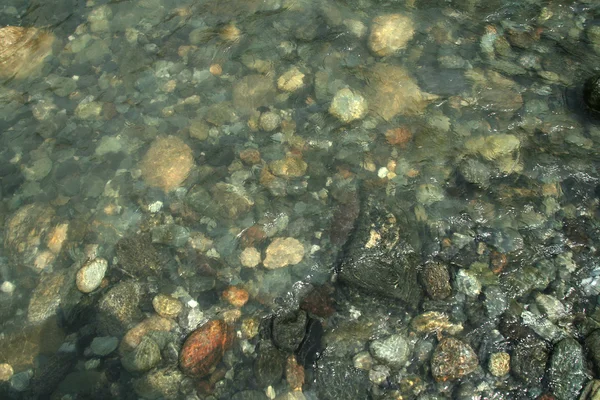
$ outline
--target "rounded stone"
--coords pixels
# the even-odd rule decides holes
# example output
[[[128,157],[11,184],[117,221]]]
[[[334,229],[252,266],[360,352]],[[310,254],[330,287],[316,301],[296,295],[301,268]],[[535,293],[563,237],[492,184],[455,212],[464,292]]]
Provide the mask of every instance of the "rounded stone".
[[[404,366],[408,360],[410,355],[410,349],[407,340],[401,335],[395,334],[385,339],[375,340],[370,344],[369,351],[374,358],[387,365],[394,368],[400,368]]]
[[[427,293],[432,299],[437,300],[445,299],[452,294],[452,288],[450,284],[450,276],[447,268],[444,264],[436,262],[425,264],[421,276],[422,280]]]
[[[443,382],[449,380],[458,379],[475,371],[478,366],[478,360],[477,356],[471,347],[467,344],[455,338],[444,338],[438,345],[434,351],[431,361],[431,367],[432,373],[437,382]]]
[[[110,336],[106,337],[95,337],[90,345],[90,348],[93,354],[97,356],[105,356],[113,352],[117,348],[119,343],[119,339],[115,337]]]
[[[14,373],[13,369],[11,365],[6,363],[2,363],[1,365],[0,363],[0,382],[6,382],[10,380]]]
[[[269,132],[274,130],[278,128],[281,122],[280,116],[274,112],[268,111],[269,112],[262,113],[259,119],[259,124],[262,130]]]
[[[499,377],[507,375],[510,371],[510,355],[505,352],[492,353],[489,360],[488,368],[490,372],[493,376]]]
[[[155,311],[161,316],[167,318],[176,318],[182,311],[183,307],[180,301],[174,297],[162,294],[159,294],[153,298],[152,304]]]
[[[297,156],[293,156],[289,155],[282,159],[273,161],[269,164],[269,168],[274,175],[283,178],[295,178],[302,177],[306,172],[308,166],[307,163]]]
[[[275,316],[273,319],[272,328],[272,335],[273,343],[280,349],[290,352],[296,351],[304,340],[307,329],[308,317],[306,312],[300,310],[293,312],[285,312]]]
[[[261,260],[261,254],[256,248],[252,247],[246,247],[240,255],[240,261],[243,266],[249,268],[253,268],[260,264]]]
[[[292,92],[300,89],[304,85],[303,81],[305,76],[298,68],[294,67],[280,76],[277,81],[277,85],[280,90],[288,92]]]
[[[586,103],[589,108],[596,112],[600,112],[600,75],[589,78],[585,83],[583,93],[585,103]]]
[[[45,262],[41,262],[45,248],[40,244],[47,241],[52,230],[52,220],[55,214],[54,210],[50,207],[42,204],[34,203],[19,208],[8,220],[5,225],[4,246],[12,262],[19,265],[23,265],[41,269],[48,264]]]
[[[407,43],[413,38],[415,32],[412,20],[407,16],[400,14],[391,14],[377,17],[372,20],[371,31],[368,42],[369,47],[373,53],[379,56],[388,56],[406,47]]]
[[[244,289],[233,286],[229,286],[223,293],[223,298],[229,303],[234,306],[238,308],[244,306],[248,302],[249,298],[249,293]]]
[[[79,270],[76,276],[76,285],[79,290],[84,293],[90,293],[99,287],[104,277],[108,267],[108,261],[102,258],[95,258],[95,259],[87,261]]]
[[[124,356],[121,360],[123,367],[130,372],[141,372],[148,371],[156,366],[160,362],[161,358],[160,348],[156,342],[148,337],[144,337],[138,346],[131,352]]]
[[[119,350],[121,354],[131,351],[138,346],[144,336],[153,331],[164,332],[168,332],[174,327],[174,321],[157,315],[153,315],[146,319],[127,331],[120,344]]]
[[[230,346],[233,338],[233,332],[231,327],[223,321],[219,320],[212,320],[195,330],[186,340],[181,350],[179,364],[180,367],[184,373],[196,378],[201,378],[209,374],[211,370],[222,358],[224,353]]]
[[[362,119],[368,113],[368,105],[366,99],[361,95],[348,88],[343,88],[336,93],[329,108],[329,113],[338,119],[343,123],[349,123],[356,120]]]
[[[144,181],[150,186],[162,188],[166,193],[180,186],[188,176],[194,164],[194,160],[191,148],[179,138],[174,136],[156,138],[148,150],[140,163],[140,167]]]
[[[266,250],[266,256],[263,262],[264,267],[268,269],[275,269],[284,267],[288,265],[294,265],[299,263],[304,258],[304,247],[301,242],[294,238],[287,237],[289,238],[277,238],[273,240]]]

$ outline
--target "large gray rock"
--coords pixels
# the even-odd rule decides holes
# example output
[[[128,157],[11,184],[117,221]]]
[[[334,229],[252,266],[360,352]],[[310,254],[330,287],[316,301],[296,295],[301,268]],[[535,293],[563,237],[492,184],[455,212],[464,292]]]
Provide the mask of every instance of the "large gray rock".
[[[402,234],[399,219],[380,201],[370,197],[362,201],[360,214],[358,218],[354,232],[346,244],[338,270],[340,280],[352,286],[356,286],[370,293],[399,299],[408,305],[416,308],[422,296],[422,291],[418,281],[418,272],[421,261],[415,250],[415,245],[411,245],[408,237],[416,232],[403,224]]]

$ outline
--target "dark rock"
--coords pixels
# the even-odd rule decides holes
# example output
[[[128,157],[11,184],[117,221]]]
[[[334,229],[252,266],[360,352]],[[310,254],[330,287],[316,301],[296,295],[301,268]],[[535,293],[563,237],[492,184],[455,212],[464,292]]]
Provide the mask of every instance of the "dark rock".
[[[325,357],[319,364],[316,374],[316,389],[318,393],[318,398],[322,400],[345,400],[349,399],[358,400],[365,400],[369,398],[367,389],[369,386],[368,376],[366,371],[356,369],[345,361],[329,357]]]
[[[299,310],[297,311],[287,312],[277,315],[273,318],[272,329],[272,336],[273,342],[279,349],[291,352],[296,351],[304,339],[306,331],[307,323],[308,318],[306,312]]]
[[[600,76],[595,76],[590,78],[585,82],[584,87],[583,94],[585,102],[589,108],[596,112],[600,112]]]
[[[119,261],[119,265],[126,271],[137,277],[147,276],[153,273],[159,268],[159,260],[158,253],[152,243],[152,239],[150,234],[141,234],[134,236],[121,239],[116,245],[116,253]]]
[[[99,302],[98,309],[98,333],[101,335],[116,336],[120,336],[124,334],[128,326],[141,318],[141,311],[139,307],[142,295],[142,287],[139,283],[132,281],[125,281],[117,284],[106,293]]]
[[[370,197],[361,204],[361,212],[354,232],[346,244],[338,270],[338,274],[341,281],[364,290],[369,293],[399,299],[415,309],[422,297],[422,291],[418,281],[418,271],[421,260],[408,240],[400,235],[400,225],[397,221],[397,217],[387,209],[384,205]],[[404,229],[407,235],[414,233],[411,229]]]
[[[587,337],[585,341],[585,345],[592,359],[597,370],[600,370],[600,330],[595,330]]]
[[[70,370],[75,365],[77,357],[75,352],[57,352],[48,358],[48,360],[36,370],[30,386],[30,392],[32,396],[42,396],[51,394],[56,388],[62,380],[66,377]]]
[[[543,341],[533,337],[528,337],[518,343],[513,351],[511,359],[511,372],[526,383],[532,385],[540,383],[544,375],[546,365],[548,358],[548,351]]]
[[[576,399],[583,387],[584,382],[587,380],[585,368],[585,361],[581,345],[574,339],[570,338],[566,338],[557,343],[554,347],[550,361],[550,365],[548,371],[549,385],[554,396],[559,400]]]
[[[435,379],[440,382],[460,378],[475,371],[479,364],[477,356],[471,347],[467,344],[457,339],[451,338],[444,338],[438,345],[434,351],[431,362],[432,373]]]
[[[322,318],[327,318],[332,316],[335,312],[334,301],[332,297],[334,290],[332,286],[328,285],[323,285],[314,288],[301,300],[300,308],[312,314]]]
[[[263,341],[259,344],[258,351],[258,355],[254,364],[254,372],[257,382],[261,387],[265,387],[279,383],[283,375],[285,357],[283,353],[267,341]]]
[[[433,262],[425,265],[425,266],[421,274],[422,281],[427,293],[432,299],[437,300],[445,299],[452,294],[452,288],[450,284],[450,276],[447,268],[443,263]]]
[[[322,340],[324,332],[321,322],[315,319],[309,318],[306,331],[305,337],[298,350],[296,353],[297,357],[297,362],[307,368],[312,367],[317,359],[323,351],[323,347]]]

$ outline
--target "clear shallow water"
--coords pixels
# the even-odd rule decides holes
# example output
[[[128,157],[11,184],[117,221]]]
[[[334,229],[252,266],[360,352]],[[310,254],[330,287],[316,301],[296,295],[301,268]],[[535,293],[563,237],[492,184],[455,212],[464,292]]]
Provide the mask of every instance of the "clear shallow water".
[[[35,68],[39,58],[5,52],[3,61],[20,56],[33,71],[14,77],[7,73],[0,89],[0,166],[3,226],[1,320],[6,395],[87,398],[258,398],[284,396],[295,387],[291,375],[270,371],[263,365],[284,365],[288,355],[301,359],[302,351],[286,349],[271,333],[251,328],[270,315],[303,309],[323,327],[323,334],[301,327],[295,336],[308,335],[321,356],[314,366],[308,356],[302,393],[308,398],[532,398],[551,393],[558,398],[575,398],[594,374],[597,282],[597,147],[600,125],[581,100],[582,82],[599,71],[598,6],[592,2],[398,2],[173,2],[151,1],[37,3],[17,2],[2,7],[1,25],[40,28],[23,48],[48,49],[49,56]],[[227,320],[236,338],[211,373],[181,375],[179,357],[184,340],[196,327],[213,320]],[[125,333],[159,312],[168,322],[150,329],[162,355],[141,372],[127,362],[131,349],[122,344]],[[466,353],[463,373],[443,368],[458,362],[440,355],[444,337],[461,341],[448,354]],[[95,337],[117,338],[121,348],[105,356],[88,349]],[[368,210],[383,210],[395,236],[390,243]],[[511,358],[509,370],[501,374],[489,362],[505,352]],[[390,256],[392,277],[374,267],[378,259]],[[358,265],[351,261],[375,246],[375,259]],[[233,298],[222,295],[230,286],[244,289]],[[392,29],[392,51],[380,45],[390,33]],[[431,311],[442,314],[425,314],[425,329],[413,318]],[[153,300],[161,294],[173,297],[163,304]],[[369,233],[364,241],[351,228]]]

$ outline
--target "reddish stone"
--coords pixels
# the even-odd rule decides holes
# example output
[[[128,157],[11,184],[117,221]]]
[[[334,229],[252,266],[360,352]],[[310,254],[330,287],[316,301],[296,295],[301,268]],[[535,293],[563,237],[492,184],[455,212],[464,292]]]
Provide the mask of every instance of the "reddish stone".
[[[253,225],[242,233],[241,238],[241,246],[244,248],[249,247],[253,247],[262,242],[266,239],[266,235],[264,231],[261,227],[257,225]]]
[[[236,287],[235,286],[231,286],[223,291],[223,297],[227,302],[236,307],[241,307],[246,304],[249,299],[249,293],[245,289]]]
[[[507,256],[505,254],[494,251],[490,254],[490,265],[491,269],[494,274],[499,274],[503,271],[506,266],[508,262]]]
[[[324,318],[328,318],[335,313],[335,308],[333,303],[333,299],[331,296],[334,290],[331,286],[323,285],[315,288],[305,296],[301,303],[300,308],[314,315]]]
[[[186,374],[198,378],[202,378],[209,374],[212,368],[219,363],[224,353],[230,346],[233,339],[233,328],[221,320],[212,320],[195,330],[186,340],[181,351],[179,363],[181,370]]]
[[[385,134],[386,139],[389,144],[399,146],[403,149],[409,143],[412,138],[412,134],[408,128],[404,127],[401,127],[393,129],[389,129]]]
[[[250,149],[245,149],[240,152],[239,156],[243,163],[248,165],[252,165],[259,164],[261,161],[261,156],[259,151],[260,150],[248,148]]]

